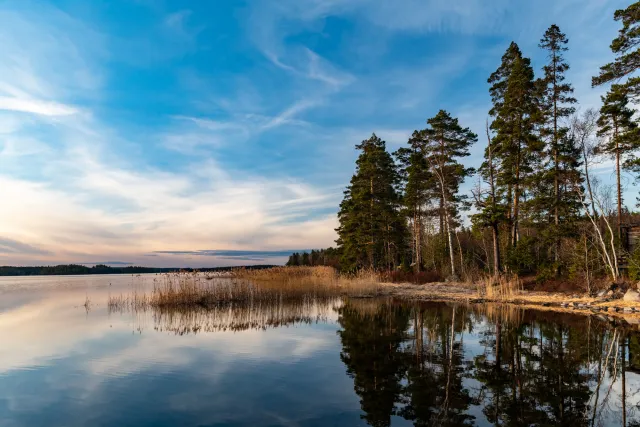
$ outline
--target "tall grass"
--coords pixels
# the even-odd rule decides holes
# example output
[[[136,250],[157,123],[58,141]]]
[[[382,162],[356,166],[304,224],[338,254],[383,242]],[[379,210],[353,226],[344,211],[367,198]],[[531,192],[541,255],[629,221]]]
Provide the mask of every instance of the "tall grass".
[[[300,291],[311,290],[332,293],[336,295],[368,295],[377,294],[379,290],[380,276],[374,271],[365,269],[352,274],[339,274],[334,268],[326,266],[298,266],[296,267],[276,267],[259,270],[235,269],[232,273],[232,277],[251,281],[264,288],[291,289]]]
[[[478,293],[488,299],[497,300],[504,300],[512,298],[518,294],[523,290],[523,286],[521,280],[515,275],[500,274],[502,275],[496,275],[486,276],[478,282]]]
[[[109,297],[108,306],[111,310],[138,309],[149,307],[204,307],[209,308],[233,304],[246,304],[290,300],[302,301],[334,298],[345,295],[352,296],[375,296],[379,291],[377,276],[370,272],[364,272],[351,276],[340,276],[330,267],[277,267],[272,269],[256,270],[237,269],[229,278],[220,278],[213,280],[196,272],[163,274],[159,279],[155,279],[150,293],[136,289],[129,293]]]

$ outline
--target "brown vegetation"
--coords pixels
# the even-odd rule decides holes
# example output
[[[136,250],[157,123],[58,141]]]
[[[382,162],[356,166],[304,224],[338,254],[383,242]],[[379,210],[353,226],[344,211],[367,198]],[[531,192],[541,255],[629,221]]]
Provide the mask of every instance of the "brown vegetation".
[[[129,293],[109,297],[108,306],[110,310],[120,310],[129,308],[142,309],[149,307],[203,307],[210,308],[233,304],[251,304],[259,302],[267,302],[289,300],[325,300],[345,295],[356,296],[373,296],[379,293],[379,281],[376,274],[364,271],[354,275],[338,275],[332,267],[276,267],[271,269],[257,270],[238,269],[233,271],[231,277],[207,281],[207,277],[196,272],[164,274],[154,281],[153,288],[149,294],[138,288]]]

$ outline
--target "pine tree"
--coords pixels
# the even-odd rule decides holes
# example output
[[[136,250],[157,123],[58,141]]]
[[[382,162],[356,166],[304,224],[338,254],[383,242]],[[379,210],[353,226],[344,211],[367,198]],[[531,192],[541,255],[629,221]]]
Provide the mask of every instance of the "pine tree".
[[[440,200],[441,212],[445,232],[447,237],[452,276],[456,276],[453,245],[453,239],[455,226],[454,222],[460,211],[468,206],[467,197],[459,193],[459,188],[465,178],[475,173],[473,168],[466,168],[456,159],[469,156],[469,148],[477,139],[477,135],[471,132],[469,128],[461,128],[457,118],[453,118],[448,112],[441,110],[435,116],[427,120],[429,127],[421,132],[424,139],[424,155],[433,178],[433,184]]]
[[[426,213],[425,208],[430,196],[430,184],[432,177],[429,171],[429,167],[424,156],[424,143],[419,131],[415,131],[408,142],[409,148],[399,148],[394,154],[400,166],[400,175],[403,186],[403,212],[405,217],[410,219],[412,239],[412,261],[415,271],[421,271],[422,265],[422,247],[423,219]]]
[[[489,129],[488,122],[486,128],[486,134],[488,143],[484,154],[485,160],[480,167],[479,172],[480,176],[488,186],[488,190],[484,191],[479,189],[475,193],[475,205],[478,211],[471,219],[474,224],[482,228],[490,228],[492,233],[493,261],[493,273],[498,275],[501,271],[500,228],[500,224],[504,223],[507,216],[508,206],[506,206],[497,187],[497,173],[498,165],[493,151],[494,147]]]
[[[597,152],[611,157],[615,159],[616,176],[618,233],[620,233],[623,205],[621,177],[622,170],[631,168],[634,162],[633,153],[640,148],[637,125],[633,120],[634,111],[628,107],[629,100],[624,87],[620,85],[612,85],[610,91],[602,99],[603,103],[598,121],[598,134],[602,139],[600,144],[597,148]]]
[[[614,20],[622,22],[622,27],[619,31],[619,35],[612,42],[610,46],[612,51],[616,56],[613,62],[602,66],[600,70],[600,74],[592,79],[592,84],[594,87],[608,83],[617,82],[637,71],[640,67],[640,2],[636,1],[625,9],[617,10],[614,15]],[[640,77],[631,77],[619,86],[619,90],[634,98],[640,96]]]
[[[355,146],[361,152],[356,162],[356,172],[352,178],[349,186],[345,192],[338,216],[339,222],[337,243],[342,251],[341,265],[344,269],[351,270],[364,267],[375,269],[390,269],[398,265],[404,248],[404,225],[399,213],[400,199],[396,188],[399,182],[399,177],[392,157],[386,150],[385,143],[374,134],[368,139]]]
[[[538,81],[540,92],[540,135],[547,143],[545,154],[545,163],[537,188],[543,191],[538,192],[538,212],[540,216],[552,219],[552,227],[545,227],[545,232],[553,241],[554,260],[558,269],[561,237],[567,235],[571,230],[569,226],[576,217],[580,207],[579,193],[573,190],[573,186],[580,181],[579,163],[580,151],[568,136],[569,128],[563,124],[563,119],[576,112],[572,105],[578,101],[572,96],[573,90],[571,85],[565,82],[565,73],[570,69],[562,54],[567,50],[568,40],[557,25],[551,25],[540,41],[539,47],[547,51],[549,62],[543,67],[544,77]]]
[[[490,113],[494,118],[490,128],[496,133],[491,143],[496,166],[496,184],[500,193],[504,194],[509,211],[508,220],[511,229],[510,246],[515,247],[519,239],[519,228],[521,201],[526,193],[527,186],[532,187],[533,167],[542,150],[541,142],[534,136],[533,131],[537,119],[536,114],[534,74],[529,59],[523,57],[517,45],[513,41],[503,56],[501,65],[490,77],[488,82],[492,84],[490,89],[493,105]]]
[[[303,251],[301,265],[304,266],[311,266],[309,253]]]

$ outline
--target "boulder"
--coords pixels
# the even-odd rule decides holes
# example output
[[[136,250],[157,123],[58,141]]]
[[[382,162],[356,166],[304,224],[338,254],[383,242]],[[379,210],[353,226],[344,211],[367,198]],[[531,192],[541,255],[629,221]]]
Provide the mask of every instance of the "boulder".
[[[605,296],[607,292],[606,290],[602,290],[597,293],[597,297],[600,298]]]
[[[630,302],[640,302],[640,294],[637,290],[630,289],[624,294],[623,301]]]

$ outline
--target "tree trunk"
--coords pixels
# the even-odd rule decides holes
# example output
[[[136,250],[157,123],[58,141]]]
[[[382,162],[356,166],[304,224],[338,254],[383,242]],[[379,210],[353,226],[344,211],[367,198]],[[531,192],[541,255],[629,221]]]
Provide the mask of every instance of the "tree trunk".
[[[492,227],[493,247],[493,253],[494,261],[493,263],[494,275],[498,275],[501,270],[500,261],[499,234],[498,225],[494,223]]]
[[[373,195],[374,193],[373,178],[370,178],[370,224],[371,240],[370,263],[371,269],[375,269],[375,253],[376,247],[375,242],[374,219],[374,200]]]
[[[493,160],[493,148],[491,145],[491,139],[489,131],[489,125],[487,120],[486,125],[486,133],[488,141],[489,167],[490,194],[492,207],[495,210],[497,203],[495,185],[495,174]],[[494,275],[498,275],[501,269],[500,264],[499,232],[498,224],[494,221],[492,225],[493,249],[493,253],[494,259],[493,263],[494,271]]]
[[[557,93],[556,66],[557,58],[554,50],[553,57],[553,112],[554,128],[553,132],[554,178],[554,220],[556,228],[555,233],[555,247],[554,260],[556,264],[559,262],[560,242],[561,243],[559,235],[559,206],[560,200],[559,181],[558,176],[559,172],[558,145],[558,133],[557,118],[558,114],[557,109]],[[559,267],[556,265],[556,275],[559,275]]]
[[[621,179],[620,154],[618,137],[617,136],[617,126],[616,124],[615,133],[615,144],[616,166],[617,192],[617,229],[618,237],[620,240],[621,234],[622,212],[622,202]]]
[[[444,184],[442,184],[443,194],[444,215],[445,224],[449,247],[449,251],[451,267],[451,274],[452,278],[456,278],[455,263],[454,259],[453,246],[452,233],[450,223],[446,198],[444,188]]]

